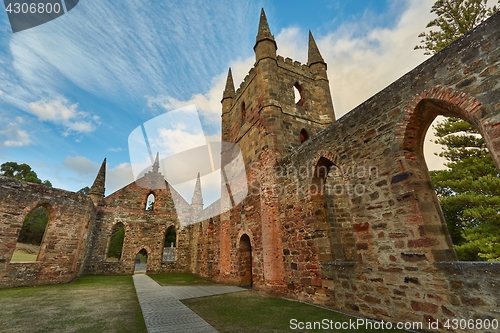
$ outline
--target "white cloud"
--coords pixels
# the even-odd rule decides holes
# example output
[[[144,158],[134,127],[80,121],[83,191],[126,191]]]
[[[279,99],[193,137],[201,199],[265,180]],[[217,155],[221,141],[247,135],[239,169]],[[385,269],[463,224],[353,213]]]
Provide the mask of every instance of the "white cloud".
[[[83,156],[77,156],[73,157],[69,155],[62,163],[65,167],[72,171],[76,173],[78,177],[82,177],[82,178],[91,176],[95,177],[100,166],[98,163],[95,163]]]
[[[0,90],[0,96],[2,96],[4,94],[2,90]]]
[[[106,195],[108,195],[127,185],[135,180],[133,175],[132,168],[130,163],[121,163],[115,167],[107,170],[106,177]]]
[[[78,103],[70,104],[69,101],[60,97],[50,101],[42,100],[35,102],[29,103],[28,107],[30,112],[34,115],[38,117],[39,120],[53,123],[64,127],[65,131],[62,135],[66,136],[70,134],[70,132],[83,133],[93,132],[95,130],[96,126],[94,118],[89,119],[89,114],[84,112],[78,111]]]
[[[159,107],[164,110],[168,111],[194,104],[205,121],[212,124],[220,125],[221,118],[221,101],[227,78],[227,70],[213,78],[211,87],[207,94],[196,94],[187,100],[180,100],[168,95],[148,96],[148,107],[153,108]],[[235,84],[235,89],[238,89],[240,83],[247,74],[249,69],[252,67],[255,60],[254,56],[245,59],[232,62],[230,66]]]
[[[7,147],[21,147],[30,145],[33,143],[28,132],[20,127],[25,121],[20,117],[16,117],[13,121],[8,122],[8,123],[4,128],[0,128],[0,137],[2,142],[3,140],[2,146]]]

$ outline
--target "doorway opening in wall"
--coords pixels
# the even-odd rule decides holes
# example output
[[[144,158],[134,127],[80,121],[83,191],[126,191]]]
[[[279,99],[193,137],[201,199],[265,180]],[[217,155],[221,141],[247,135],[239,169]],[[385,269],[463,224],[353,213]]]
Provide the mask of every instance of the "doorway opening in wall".
[[[147,265],[148,255],[147,251],[143,248],[137,253],[135,261],[135,265],[134,274],[145,274],[147,269]]]
[[[240,239],[239,245],[238,258],[239,270],[240,286],[251,286],[253,282],[252,279],[252,261],[251,244],[249,236],[247,234],[243,234]]]
[[[439,116],[434,120],[427,133],[424,145],[424,149],[431,179],[453,244],[459,261],[500,261],[500,178],[494,162],[483,138],[475,126],[460,118]]]
[[[175,261],[176,253],[176,230],[174,226],[169,226],[171,227],[168,227],[165,233],[162,262],[173,262]]]
[[[34,262],[41,259],[39,258],[41,245],[43,241],[49,220],[49,213],[46,207],[40,206],[40,207],[33,209],[26,217],[23,222],[12,258],[11,257],[11,262]]]

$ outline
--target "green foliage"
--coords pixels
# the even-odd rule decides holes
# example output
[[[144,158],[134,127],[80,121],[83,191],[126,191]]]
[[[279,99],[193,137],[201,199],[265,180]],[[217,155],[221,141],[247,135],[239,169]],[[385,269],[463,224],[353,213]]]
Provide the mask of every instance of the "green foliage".
[[[176,231],[174,226],[168,228],[165,236],[164,247],[171,247],[172,242],[173,243],[173,247],[176,247]]]
[[[40,245],[43,239],[46,227],[48,223],[48,214],[47,210],[43,207],[38,207],[29,213],[26,217],[23,223],[18,240],[18,242],[23,243],[36,245]]]
[[[24,164],[19,164],[15,162],[5,162],[0,167],[0,175],[30,182],[44,185],[49,187],[53,187],[50,181],[46,180],[42,182],[28,164],[22,163]]]
[[[426,55],[431,55],[440,51],[471,30],[498,10],[497,6],[487,7],[487,0],[437,0],[432,7],[431,12],[436,14],[437,18],[429,22],[426,27],[429,28],[437,28],[427,32],[423,32],[418,36],[422,38],[421,45],[415,46],[415,49],[424,49]]]
[[[447,170],[431,171],[431,176],[456,250],[460,260],[483,260],[496,261],[500,260],[500,178],[484,141],[470,124],[458,118],[449,118],[433,127],[438,138],[435,142],[444,146],[445,150],[438,155],[447,159]]]
[[[87,195],[90,193],[90,188],[87,186],[77,191],[77,193],[81,193]]]
[[[121,257],[124,240],[125,235],[125,231],[124,227],[120,225],[114,229],[111,236],[110,243],[107,256],[120,259]]]

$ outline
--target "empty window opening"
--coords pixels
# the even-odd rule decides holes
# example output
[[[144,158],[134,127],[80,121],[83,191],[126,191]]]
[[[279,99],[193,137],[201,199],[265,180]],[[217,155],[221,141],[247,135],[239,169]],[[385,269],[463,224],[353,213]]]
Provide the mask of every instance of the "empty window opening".
[[[140,250],[136,256],[134,274],[145,274],[147,270],[148,253],[144,248]]]
[[[334,164],[327,158],[321,157],[317,163],[314,175],[311,184],[311,191],[313,202],[315,206],[315,215],[318,220],[318,227],[315,232],[315,238],[318,243],[320,260],[324,262],[337,261],[351,261],[355,260],[355,246],[352,228],[352,223],[348,204],[351,188],[346,185],[341,169]]]
[[[176,251],[176,240],[177,242],[176,234],[176,230],[174,226],[170,226],[166,231],[164,240],[163,255],[163,262],[171,262],[175,261]]]
[[[40,249],[47,227],[49,219],[49,213],[45,207],[39,207],[32,210],[26,217],[23,222],[13,255],[10,262],[33,262],[39,260]]]
[[[150,193],[147,199],[146,206],[146,210],[149,211],[153,211],[154,209],[155,201],[155,197],[153,193]]]
[[[246,121],[246,106],[244,100],[241,105],[241,121],[244,122]]]
[[[459,261],[500,261],[500,178],[490,153],[482,136],[474,126],[461,118],[440,116],[435,119],[426,134],[424,145],[425,158],[427,163],[431,180],[433,184],[450,237]]]
[[[303,106],[304,102],[304,98],[303,89],[299,84],[300,83],[295,83],[294,87],[293,85],[294,96],[294,100],[296,105],[299,106]]]
[[[106,261],[111,262],[120,261],[122,254],[125,235],[125,229],[123,225],[119,222],[112,230],[110,237]]]
[[[240,286],[252,286],[252,262],[251,245],[249,235],[243,234],[240,239],[238,255],[239,272],[240,282]]]
[[[309,139],[309,136],[306,130],[304,129],[302,129],[299,135],[300,139],[300,143],[303,143]]]

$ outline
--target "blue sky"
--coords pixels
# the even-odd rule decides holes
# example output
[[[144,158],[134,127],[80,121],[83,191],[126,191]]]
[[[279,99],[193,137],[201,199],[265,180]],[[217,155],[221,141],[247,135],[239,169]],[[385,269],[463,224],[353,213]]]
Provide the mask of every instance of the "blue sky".
[[[34,28],[13,34],[5,11],[0,12],[0,162],[13,161],[30,164],[42,180],[49,179],[55,187],[76,191],[85,186],[90,186],[103,159],[108,158],[107,195],[132,181],[128,143],[129,134],[143,123],[170,110],[194,104],[201,117],[202,125],[206,135],[217,137],[220,125],[220,101],[228,67],[232,66],[236,87],[254,63],[253,50],[261,6],[265,8],[270,27],[277,41],[279,54],[303,62],[307,61],[307,32],[311,30],[327,63],[336,113],[338,118],[426,59],[422,51],[412,50],[418,42],[417,36],[432,17],[429,11],[433,2],[428,0],[363,1],[222,1],[82,0],[72,11],[52,21]]]

